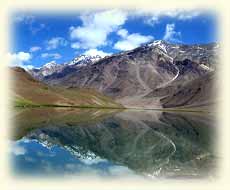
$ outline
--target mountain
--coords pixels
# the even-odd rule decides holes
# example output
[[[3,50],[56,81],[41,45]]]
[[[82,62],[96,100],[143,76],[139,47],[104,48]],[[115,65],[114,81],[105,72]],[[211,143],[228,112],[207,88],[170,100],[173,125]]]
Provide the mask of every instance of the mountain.
[[[180,44],[173,44],[159,40],[141,46],[135,49],[116,54],[99,59],[92,64],[83,64],[84,67],[71,66],[65,64],[60,72],[54,72],[49,75],[43,76],[40,80],[49,85],[56,86],[60,86],[70,88],[78,87],[79,88],[91,88],[113,98],[118,102],[127,107],[144,108],[181,107],[191,107],[191,101],[184,101],[183,104],[181,99],[187,99],[192,96],[195,101],[196,96],[202,96],[203,99],[210,98],[207,93],[197,93],[193,88],[192,82],[199,84],[199,89],[204,90],[208,90],[202,81],[205,77],[211,85],[213,85],[213,77],[209,76],[214,74],[218,64],[218,54],[219,46],[217,43],[188,45]],[[165,103],[170,99],[174,103]],[[213,102],[213,99],[208,102]],[[173,99],[169,97],[174,97]]]
[[[80,55],[69,62],[62,64],[58,64],[53,61],[48,63],[44,65],[39,69],[36,68],[30,69],[28,71],[33,77],[39,80],[41,80],[45,77],[46,77],[55,73],[68,72],[68,70],[74,70],[79,67],[84,66],[91,64],[93,64],[97,61],[101,59],[102,57],[98,55],[93,56],[85,55]]]
[[[52,61],[48,63],[47,63],[40,68],[41,69],[36,68],[30,69],[28,71],[33,77],[39,80],[41,80],[45,77],[54,73],[57,72],[61,71],[64,66],[65,65],[62,65],[58,64],[53,61]]]
[[[175,90],[171,90],[173,93],[170,94],[161,99],[161,105],[165,108],[177,107],[194,108],[203,110],[207,110],[214,106],[217,100],[215,99],[217,99],[214,95],[218,88],[214,85],[216,80],[215,73],[211,72],[194,80],[190,81],[185,85],[180,88]]]
[[[113,108],[122,107],[122,106],[115,102],[110,98],[106,97],[103,95],[91,89],[75,89],[77,88],[68,89],[57,87],[50,87],[43,83],[38,81],[33,78],[23,69],[18,67],[15,67],[10,70],[13,76],[12,81],[13,84],[11,89],[12,95],[17,106],[40,106],[38,105],[48,106],[52,105],[59,106],[68,106],[91,107],[109,107]],[[53,65],[45,65],[51,69],[53,68]]]
[[[88,64],[92,64],[101,59],[102,57],[99,55],[92,56],[86,55],[81,55],[75,58],[69,63],[68,64],[68,65],[72,65],[83,66]]]

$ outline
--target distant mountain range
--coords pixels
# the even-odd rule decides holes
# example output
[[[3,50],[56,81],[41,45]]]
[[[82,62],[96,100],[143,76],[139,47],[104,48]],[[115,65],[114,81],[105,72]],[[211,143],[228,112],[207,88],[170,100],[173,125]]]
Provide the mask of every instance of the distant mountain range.
[[[34,78],[50,86],[66,88],[85,88],[93,89],[107,96],[111,97],[117,102],[129,108],[187,108],[207,108],[215,103],[215,97],[212,96],[212,91],[216,89],[214,83],[216,70],[218,66],[219,44],[215,43],[199,45],[172,44],[162,40],[158,40],[141,46],[135,49],[104,57],[96,56],[90,56],[82,55],[67,63],[59,64],[52,62],[45,65],[39,69],[32,69],[28,71]]]
[[[41,67],[42,68],[36,69],[38,68],[28,70],[31,75],[35,78],[39,80],[43,80],[44,77],[51,75],[54,73],[59,73],[63,72],[63,70],[76,68],[77,67],[85,66],[93,63],[101,59],[102,57],[98,55],[94,56],[80,55],[69,62],[62,64],[58,64],[53,61],[46,64]]]

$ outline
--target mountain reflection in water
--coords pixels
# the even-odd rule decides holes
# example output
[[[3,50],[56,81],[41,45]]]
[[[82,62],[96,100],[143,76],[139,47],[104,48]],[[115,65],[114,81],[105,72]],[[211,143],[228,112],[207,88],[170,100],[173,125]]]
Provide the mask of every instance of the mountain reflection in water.
[[[128,176],[158,178],[197,178],[215,176],[216,160],[215,146],[213,142],[216,141],[215,121],[212,115],[202,113],[174,112],[165,112],[145,110],[125,110],[125,111],[101,109],[71,109],[57,108],[53,109],[37,108],[35,109],[20,109],[15,112],[15,123],[12,132],[12,143],[11,150],[13,171],[20,175],[43,175],[47,176],[62,175],[90,175],[95,176],[118,177]]]

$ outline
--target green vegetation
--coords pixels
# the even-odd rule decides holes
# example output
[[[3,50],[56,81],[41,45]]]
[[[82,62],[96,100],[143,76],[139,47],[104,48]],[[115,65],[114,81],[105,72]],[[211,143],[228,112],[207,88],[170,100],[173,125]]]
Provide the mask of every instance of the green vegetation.
[[[12,86],[12,90],[14,94],[14,106],[17,107],[64,107],[87,108],[107,108],[105,109],[114,108],[124,108],[121,104],[115,102],[112,98],[106,97],[102,94],[92,89],[76,88],[68,89],[60,87],[51,87],[38,81],[34,79],[24,70],[20,68],[12,68],[11,71],[14,78],[14,85]]]
[[[109,98],[105,97],[104,98],[103,100],[106,101],[99,105],[82,104],[78,105],[67,105],[49,104],[38,104],[26,99],[16,97],[14,103],[14,107],[29,108],[34,108],[38,107],[42,108],[42,107],[46,108],[50,107],[50,108],[54,107],[67,108],[80,108],[103,109],[131,109],[140,110],[137,108],[127,108],[120,106],[122,107],[115,107],[114,104],[110,104]],[[163,108],[161,109],[139,109],[142,110],[152,110],[159,111],[176,112],[201,112],[208,113],[211,111],[206,110],[187,108]],[[104,103],[108,100],[108,104]],[[102,97],[103,99],[103,96]]]
[[[52,109],[52,107],[56,108],[54,107],[67,108],[88,108],[99,109],[97,108],[104,109],[126,109],[122,107],[115,107],[111,106],[111,107],[105,105],[103,108],[103,106],[93,105],[66,105],[50,104],[37,104],[29,100],[27,100],[23,98],[15,98],[14,105],[14,107],[21,108],[19,107],[24,108],[32,108],[41,107],[39,108],[45,107],[43,108],[51,107]]]
[[[39,106],[31,101],[27,100],[23,98],[15,98],[14,102],[14,106],[17,107],[30,107]]]

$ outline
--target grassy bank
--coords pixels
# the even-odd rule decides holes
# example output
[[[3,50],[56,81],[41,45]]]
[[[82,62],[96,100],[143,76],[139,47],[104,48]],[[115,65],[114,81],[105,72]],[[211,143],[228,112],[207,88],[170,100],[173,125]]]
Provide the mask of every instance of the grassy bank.
[[[102,109],[125,109],[125,108],[121,106],[122,107],[113,107],[105,106],[89,105],[66,105],[50,104],[38,104],[34,103],[31,101],[21,98],[16,98],[16,100],[14,102],[14,107],[19,108],[43,108],[41,107],[48,108],[56,107],[65,108],[85,108]]]

